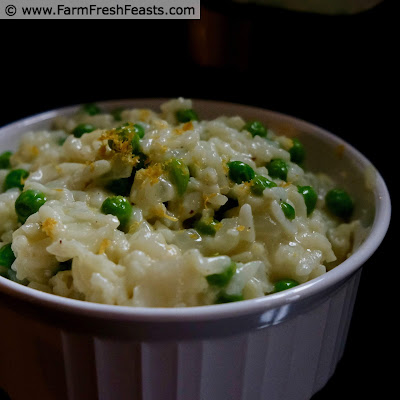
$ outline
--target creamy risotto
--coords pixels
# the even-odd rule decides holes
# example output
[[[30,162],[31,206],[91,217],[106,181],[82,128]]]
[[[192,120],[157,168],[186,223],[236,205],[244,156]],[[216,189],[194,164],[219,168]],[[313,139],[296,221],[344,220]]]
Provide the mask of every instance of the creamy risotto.
[[[300,140],[279,135],[260,121],[245,121],[239,116],[221,116],[213,120],[203,120],[190,100],[179,98],[163,104],[160,110],[138,109],[118,109],[106,112],[94,104],[85,105],[76,115],[55,119],[52,129],[25,133],[16,152],[2,150],[0,157],[0,275],[36,289],[71,298],[107,304],[152,307],[180,307],[215,304],[259,297],[290,288],[323,274],[347,258],[362,236],[360,223],[351,219],[354,205],[350,196],[325,175],[312,173],[303,167],[307,154]]]

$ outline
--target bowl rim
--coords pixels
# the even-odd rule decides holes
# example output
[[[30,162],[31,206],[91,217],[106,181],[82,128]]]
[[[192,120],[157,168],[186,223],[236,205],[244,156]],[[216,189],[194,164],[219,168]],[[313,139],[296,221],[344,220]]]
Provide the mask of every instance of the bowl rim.
[[[373,167],[375,174],[375,217],[367,238],[351,256],[335,268],[320,276],[291,289],[266,296],[232,303],[190,307],[162,308],[136,307],[102,304],[66,298],[30,288],[0,277],[0,291],[13,298],[43,307],[85,316],[110,320],[129,321],[179,322],[215,320],[259,313],[308,298],[329,289],[354,274],[376,250],[384,238],[390,224],[391,210],[390,196],[385,183],[381,175],[367,158],[351,145],[341,138],[316,125],[286,114],[259,107],[250,106],[232,102],[198,99],[192,99],[193,103],[206,107],[228,107],[246,112],[262,113],[273,118],[279,119],[299,128],[307,134],[317,134],[327,140],[345,146],[348,153],[365,167]],[[77,110],[83,104],[76,104],[47,111],[27,117],[0,127],[0,136],[5,131],[21,130],[37,123],[47,121],[59,115],[67,115]],[[99,101],[95,103],[106,109],[121,105],[137,107],[142,103],[151,103],[154,108],[171,99],[165,98],[142,98]]]

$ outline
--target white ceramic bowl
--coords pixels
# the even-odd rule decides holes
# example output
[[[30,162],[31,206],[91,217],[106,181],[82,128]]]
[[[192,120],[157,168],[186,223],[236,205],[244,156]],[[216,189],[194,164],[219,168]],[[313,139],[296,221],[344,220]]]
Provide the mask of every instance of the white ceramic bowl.
[[[342,355],[358,286],[362,266],[378,247],[388,228],[390,217],[390,199],[385,183],[366,158],[344,141],[320,128],[294,118],[266,110],[233,104],[198,100],[193,104],[203,119],[224,114],[262,120],[279,133],[299,136],[306,146],[309,168],[340,178],[340,183],[347,187],[355,198],[358,209],[365,208],[368,213],[357,215],[372,224],[369,236],[356,252],[342,264],[322,276],[289,290],[261,298],[228,304],[189,308],[161,309],[131,308],[90,303],[49,295],[0,278],[0,320],[7,329],[0,328],[0,359],[0,385],[16,400],[28,398],[82,400],[98,399],[105,400],[139,399],[148,400],[306,400],[326,384]],[[48,112],[8,125],[0,130],[0,152],[16,147],[21,133],[46,127],[55,116],[72,114],[77,106]],[[120,106],[157,108],[163,100],[143,99],[99,103],[105,110]],[[365,190],[365,174],[373,181],[374,191]]]

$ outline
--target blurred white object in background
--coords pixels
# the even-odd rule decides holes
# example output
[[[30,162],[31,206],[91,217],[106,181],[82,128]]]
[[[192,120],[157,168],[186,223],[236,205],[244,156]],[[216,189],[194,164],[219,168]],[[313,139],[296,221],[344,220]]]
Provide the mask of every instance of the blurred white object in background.
[[[384,0],[232,0],[237,3],[262,5],[282,8],[306,12],[311,12],[325,14],[353,14],[361,12],[371,8],[382,2]]]

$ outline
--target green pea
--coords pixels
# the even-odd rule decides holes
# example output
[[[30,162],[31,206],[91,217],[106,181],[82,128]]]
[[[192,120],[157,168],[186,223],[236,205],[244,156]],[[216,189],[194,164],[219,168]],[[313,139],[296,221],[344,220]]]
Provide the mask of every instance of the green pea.
[[[259,135],[257,136],[266,137],[267,135],[267,131],[266,127],[259,121],[255,120],[254,121],[250,121],[246,123],[242,129],[248,131],[253,137]]]
[[[203,235],[214,236],[216,233],[219,226],[219,222],[212,218],[205,218],[207,219],[202,218],[194,223],[194,229],[196,229],[199,233]]]
[[[113,196],[107,198],[103,203],[101,207],[101,212],[105,214],[111,214],[117,217],[120,222],[120,227],[123,231],[126,229],[130,219],[132,212],[132,207],[129,201],[125,197],[121,196]]]
[[[280,159],[272,159],[271,162],[267,164],[267,167],[269,175],[273,178],[275,178],[280,179],[285,181],[287,180],[288,166],[286,162],[284,160]]]
[[[167,164],[167,168],[169,171],[169,175],[172,182],[176,187],[179,195],[182,196],[185,192],[187,188],[189,181],[190,177],[190,173],[188,168],[186,164],[182,161],[177,159],[171,159]]]
[[[326,194],[325,198],[325,202],[328,209],[334,215],[344,219],[348,219],[352,215],[354,207],[353,201],[349,194],[345,190],[339,189],[332,189]]]
[[[290,279],[283,279],[278,281],[274,284],[274,292],[278,292],[292,288],[300,284],[296,280]]]
[[[261,175],[256,174],[254,178],[252,179],[251,184],[252,182],[251,189],[252,193],[258,196],[261,196],[266,188],[270,188],[275,187],[277,186],[275,182],[271,181],[263,176]]]
[[[115,127],[115,132],[118,136],[118,139],[108,139],[108,144],[111,150],[118,152],[120,152],[121,151],[120,146],[120,141],[125,142],[129,140],[133,141],[134,139],[133,125],[131,123],[127,123],[123,125],[116,128]]]
[[[145,130],[143,126],[139,124],[134,124],[133,126],[136,134],[141,138],[143,138],[145,134]]]
[[[128,122],[116,128],[117,132],[122,138],[126,138],[132,136],[132,134],[136,134],[140,137],[138,138],[143,138],[145,134],[145,132],[144,127],[140,124],[136,123],[136,124],[131,123],[133,122]]]
[[[176,117],[179,123],[185,123],[191,121],[198,121],[199,119],[197,113],[192,109],[181,109],[176,112]]]
[[[12,252],[11,243],[9,243],[0,248],[0,275],[4,277],[8,277],[7,275],[8,271],[11,267],[16,258],[13,251]]]
[[[116,128],[116,132],[123,142],[128,141],[126,140],[131,140],[132,152],[134,154],[139,154],[141,149],[140,143],[140,139],[143,138],[144,134],[145,134],[143,126],[137,124],[133,124],[130,122]],[[110,139],[108,143],[111,149],[117,151],[116,146],[114,146],[114,141]]]
[[[211,285],[215,286],[220,287],[226,286],[235,273],[236,269],[236,263],[232,262],[220,273],[212,274],[206,276],[207,282]]]
[[[243,295],[239,294],[227,294],[227,293],[223,291],[219,293],[216,300],[216,304],[220,304],[234,302],[240,301],[244,300],[244,299]]]
[[[214,214],[214,219],[218,220],[216,221],[220,221],[224,218],[224,214],[231,209],[234,208],[238,207],[239,205],[238,201],[236,199],[228,198],[228,201],[217,210]]]
[[[310,186],[298,186],[298,192],[302,194],[304,199],[307,210],[307,215],[311,214],[315,208],[316,204],[317,204],[318,196],[314,189]]]
[[[228,162],[227,165],[229,169],[229,178],[233,181],[238,184],[240,184],[243,182],[249,182],[255,177],[255,173],[253,169],[247,164],[243,162],[239,161],[231,161],[233,162]]]
[[[292,220],[295,218],[295,209],[289,204],[285,202],[281,202],[280,205],[282,210],[284,214],[287,219]]]
[[[120,107],[113,109],[110,113],[113,117],[115,121],[120,121],[122,120],[122,116],[121,115],[124,110],[124,108]]]
[[[18,188],[21,190],[23,190],[25,179],[29,176],[29,172],[23,169],[16,169],[9,172],[6,177],[3,186],[3,190],[5,191],[11,188]]]
[[[292,139],[293,143],[293,145],[289,150],[290,155],[291,157],[291,161],[298,164],[302,164],[304,162],[306,154],[305,153],[305,149],[302,143],[296,138]]]
[[[31,215],[37,212],[40,208],[47,200],[44,194],[38,191],[34,190],[29,190],[22,192],[16,200],[15,205],[15,210],[19,220],[21,223],[25,223],[26,219]]]
[[[131,142],[132,150],[132,154],[136,154],[140,153],[141,150],[140,139],[139,135],[135,133],[132,138]]]
[[[10,157],[12,156],[12,152],[8,151],[1,153],[0,156],[0,169],[6,169],[10,168]]]
[[[79,138],[83,136],[83,134],[92,132],[93,131],[96,129],[93,125],[84,123],[77,125],[72,132],[72,133],[75,137]]]
[[[92,116],[95,115],[100,114],[101,112],[100,108],[94,103],[87,103],[82,106],[82,111]]]
[[[124,138],[128,137],[134,130],[133,129],[133,123],[131,122],[127,122],[115,128],[118,135]]]

